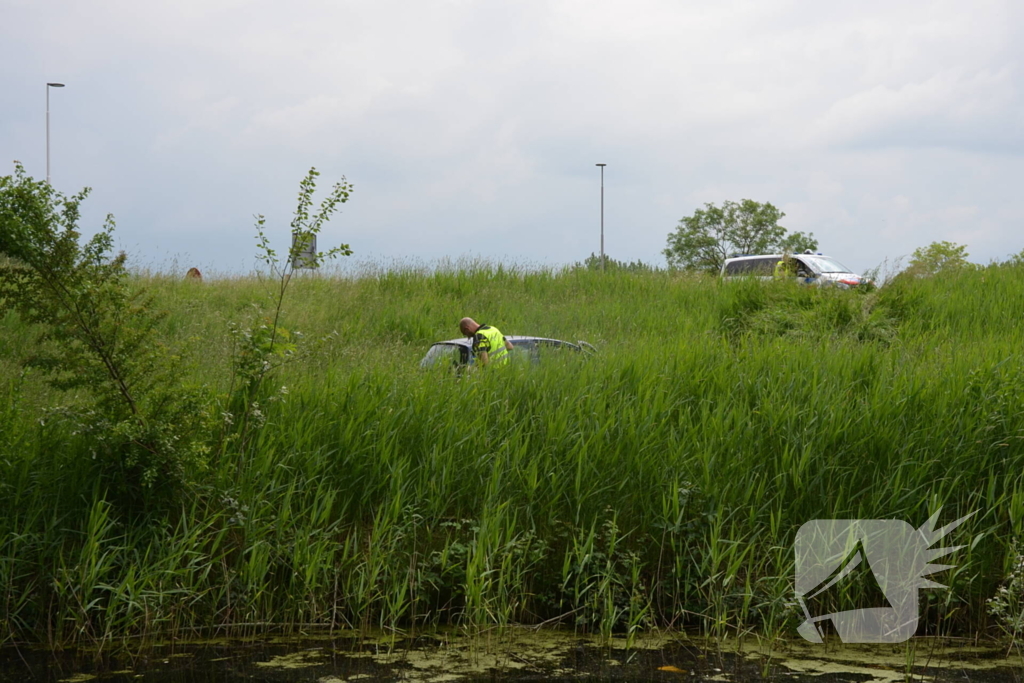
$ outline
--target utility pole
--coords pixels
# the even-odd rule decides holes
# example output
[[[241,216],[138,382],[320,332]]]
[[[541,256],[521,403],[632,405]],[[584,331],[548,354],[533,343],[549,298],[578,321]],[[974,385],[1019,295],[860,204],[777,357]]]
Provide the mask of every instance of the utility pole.
[[[62,83],[54,83],[48,82],[46,85],[46,181],[49,186],[50,182],[50,118],[49,95],[51,87],[62,88],[66,86]]]
[[[603,180],[605,163],[598,163],[595,165],[601,168],[601,183],[600,206],[600,222],[601,226],[600,239],[601,268],[604,272],[606,268],[604,246],[604,182]]]

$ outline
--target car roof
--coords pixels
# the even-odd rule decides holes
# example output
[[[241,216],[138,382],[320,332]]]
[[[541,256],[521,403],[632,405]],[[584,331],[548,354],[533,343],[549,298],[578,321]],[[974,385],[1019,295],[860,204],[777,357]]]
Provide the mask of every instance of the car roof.
[[[522,342],[529,341],[538,341],[578,346],[576,343],[558,339],[541,337],[517,335],[505,335],[505,339],[514,345],[517,340]],[[448,345],[470,346],[472,343],[472,339],[463,337],[449,340],[435,342],[433,345],[443,344]]]
[[[748,259],[763,258],[782,258],[785,254],[744,254],[727,258],[726,261],[740,261]],[[804,253],[797,253],[789,254],[789,256],[794,258],[798,257],[807,256],[828,258],[832,258],[822,253],[815,252],[810,254]]]

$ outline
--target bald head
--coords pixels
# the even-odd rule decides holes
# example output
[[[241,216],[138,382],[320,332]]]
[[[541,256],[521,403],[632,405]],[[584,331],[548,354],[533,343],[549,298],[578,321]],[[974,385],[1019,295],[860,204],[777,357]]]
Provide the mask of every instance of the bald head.
[[[480,326],[478,323],[471,318],[466,317],[460,320],[459,325],[460,330],[463,335],[468,337],[473,335]]]

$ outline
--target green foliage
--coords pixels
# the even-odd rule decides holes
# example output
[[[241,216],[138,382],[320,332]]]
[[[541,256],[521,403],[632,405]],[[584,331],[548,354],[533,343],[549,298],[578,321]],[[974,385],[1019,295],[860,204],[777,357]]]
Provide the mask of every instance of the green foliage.
[[[113,524],[104,497],[82,476],[93,443],[46,416],[51,396],[33,393],[32,377],[0,373],[0,623],[14,629],[9,638],[69,643],[205,629],[246,635],[275,626],[419,628],[454,623],[468,630],[515,623],[556,624],[627,636],[650,625],[678,629],[696,626],[717,634],[792,634],[793,538],[810,518],[899,518],[917,526],[941,505],[944,522],[980,510],[947,544],[968,546],[949,558],[958,568],[935,578],[951,588],[925,597],[928,628],[941,635],[978,634],[991,625],[989,601],[1012,566],[1009,539],[1024,537],[1024,372],[1017,361],[1024,335],[1024,271],[991,267],[955,278],[913,278],[870,292],[811,289],[783,283],[726,282],[663,271],[530,270],[480,262],[464,267],[376,269],[355,277],[293,277],[286,319],[315,338],[337,328],[338,338],[324,353],[277,367],[274,378],[289,387],[281,401],[259,401],[264,424],[242,448],[230,440],[175,519],[149,527]],[[483,309],[507,331],[592,341],[601,349],[591,360],[524,367],[493,377],[441,378],[416,366],[431,341],[448,338],[462,311]],[[155,277],[147,285],[170,310],[157,329],[168,345],[197,335],[204,340],[203,364],[185,371],[228,389],[234,350],[223,324],[264,294],[267,281],[252,277],[191,283]],[[0,339],[20,339],[24,321],[0,319]],[[0,344],[0,364],[15,352]]]
[[[918,248],[914,251],[908,266],[905,272],[910,275],[921,276],[930,276],[955,273],[975,266],[967,260],[968,254],[966,250],[966,246],[946,241],[936,241],[925,247]]]
[[[739,203],[727,201],[720,208],[710,202],[690,216],[681,219],[675,232],[669,234],[667,247],[663,252],[670,267],[701,270],[717,273],[731,253],[757,254],[780,253],[793,253],[817,249],[818,244],[813,235],[796,232],[791,233],[777,223],[786,215],[770,203],[762,204],[745,198]]]
[[[575,609],[575,623],[578,627],[595,628],[606,638],[610,638],[614,631],[624,629],[631,638],[639,628],[651,625],[650,615],[651,601],[642,577],[644,560],[641,553],[627,545],[625,536],[614,518],[614,511],[609,508],[604,512],[611,517],[599,526],[576,530],[572,547],[565,553],[562,570],[562,595],[571,599],[568,604]]]
[[[603,263],[600,255],[593,253],[582,262],[575,263],[572,267],[575,269],[582,269],[596,271],[625,271],[637,273],[648,273],[657,270],[657,267],[645,263],[639,260],[631,262],[616,260],[605,253]]]
[[[1008,556],[1011,565],[1003,583],[998,588],[995,595],[988,602],[988,610],[990,615],[994,617],[999,625],[1011,642],[1011,647],[1016,644],[1020,638],[1024,637],[1024,552],[1021,548],[1019,543],[1014,543]]]
[[[290,227],[294,239],[284,259],[272,247],[266,228],[265,217],[261,214],[256,217],[257,258],[268,268],[270,289],[267,293],[267,309],[257,306],[256,320],[247,326],[233,324],[230,329],[235,341],[235,352],[233,361],[234,377],[228,414],[228,426],[233,426],[244,444],[253,423],[261,423],[263,415],[259,403],[267,376],[280,366],[301,357],[299,343],[303,337],[302,332],[290,330],[280,325],[286,292],[297,267],[314,269],[339,256],[347,256],[353,253],[348,244],[342,244],[325,251],[313,251],[309,248],[339,206],[348,201],[354,187],[344,179],[334,185],[317,210],[313,210],[318,171],[312,167],[300,183],[297,206]],[[242,419],[236,423],[235,416]]]
[[[321,203],[319,209],[312,213],[316,188],[316,180],[321,174],[312,167],[300,183],[297,207],[290,225],[292,234],[299,239],[294,240],[284,260],[279,258],[276,250],[272,248],[265,227],[265,217],[261,214],[257,215],[257,258],[268,267],[270,274],[279,288],[285,288],[293,270],[299,263],[308,268],[319,268],[322,264],[339,256],[347,256],[353,253],[346,243],[328,250],[307,254],[307,248],[342,204],[347,202],[354,187],[344,178],[333,186],[329,194]]]
[[[887,343],[895,339],[897,332],[896,321],[887,304],[868,288],[858,288],[850,291],[829,287],[794,286],[789,282],[765,282],[742,280],[727,283],[721,299],[721,329],[733,340],[749,334],[759,338],[778,336],[792,340],[801,339],[811,342],[846,340]]]
[[[1004,265],[1012,266],[1017,267],[1024,266],[1024,250],[1010,256],[1003,264]]]
[[[17,163],[14,175],[0,178],[0,251],[11,260],[0,274],[0,303],[40,330],[35,352],[22,360],[28,366],[44,370],[51,386],[66,392],[87,392],[92,404],[62,411],[67,420],[90,440],[93,459],[117,501],[134,505],[166,501],[192,476],[201,471],[207,449],[204,429],[210,418],[209,399],[201,389],[182,388],[173,374],[175,364],[181,362],[155,333],[163,317],[143,291],[134,288],[126,271],[124,253],[113,255],[113,217],[91,239],[83,240],[78,227],[81,202],[88,196],[88,188],[69,198],[52,189],[49,184],[31,179]]]

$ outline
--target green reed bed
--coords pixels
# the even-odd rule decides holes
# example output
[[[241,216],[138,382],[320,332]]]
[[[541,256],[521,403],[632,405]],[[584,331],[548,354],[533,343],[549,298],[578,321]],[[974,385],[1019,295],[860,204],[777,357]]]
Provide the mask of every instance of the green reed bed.
[[[231,441],[212,433],[208,465],[172,509],[138,518],[121,513],[92,468],[89,439],[51,407],[83,400],[58,394],[15,370],[22,343],[4,345],[0,421],[0,640],[110,643],[209,628],[249,632],[308,624],[406,629],[452,623],[473,627],[549,623],[609,633],[696,625],[716,633],[755,631],[771,635],[800,621],[792,607],[793,539],[801,523],[818,518],[900,518],[918,526],[941,507],[943,523],[977,510],[951,543],[966,544],[942,579],[951,589],[927,594],[927,621],[932,632],[971,634],[989,629],[986,602],[1004,576],[1011,540],[1021,538],[1024,521],[1024,405],[1021,362],[1024,271],[999,266],[947,280],[898,281],[875,293],[821,291],[773,284],[733,283],[661,273],[538,272],[485,265],[467,269],[397,269],[343,276],[294,279],[282,323],[318,342],[310,354],[274,373],[247,438]],[[231,384],[229,323],[245,323],[265,301],[261,283],[251,277],[190,282],[155,276],[140,278],[170,313],[162,324],[167,341],[192,349],[180,371],[225,393]],[[428,343],[456,336],[455,322],[466,314],[506,331],[597,342],[600,355],[465,377],[417,367]],[[0,326],[4,339],[21,340],[28,333],[10,316]]]

